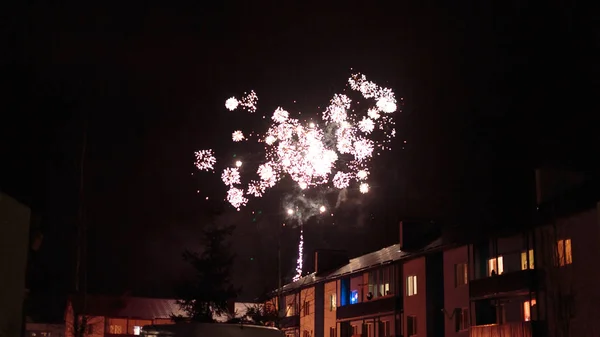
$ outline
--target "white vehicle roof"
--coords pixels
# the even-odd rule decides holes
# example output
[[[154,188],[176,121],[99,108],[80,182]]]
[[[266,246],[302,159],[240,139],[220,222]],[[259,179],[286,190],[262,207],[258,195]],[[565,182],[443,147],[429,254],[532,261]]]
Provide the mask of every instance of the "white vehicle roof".
[[[165,336],[182,337],[283,337],[284,333],[277,328],[261,326],[237,324],[215,323],[177,323],[179,324],[155,325],[144,326],[141,331],[141,336],[152,337],[161,337]]]

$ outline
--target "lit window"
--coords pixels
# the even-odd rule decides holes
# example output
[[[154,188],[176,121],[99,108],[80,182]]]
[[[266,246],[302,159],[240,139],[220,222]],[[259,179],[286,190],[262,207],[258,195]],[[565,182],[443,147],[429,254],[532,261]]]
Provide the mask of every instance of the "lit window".
[[[121,325],[111,325],[110,324],[109,329],[110,334],[123,334],[123,330]]]
[[[412,296],[417,294],[417,275],[407,276],[407,296]]]
[[[336,294],[331,294],[330,297],[330,311],[335,311],[336,309],[337,304],[336,301]]]
[[[141,327],[142,326],[134,326],[133,329],[134,335],[140,335]]]
[[[530,269],[534,269],[534,253],[533,249],[531,249],[527,251],[529,252],[522,252],[521,255],[521,266],[522,270]],[[528,257],[529,259],[529,269],[528,266]]]
[[[572,239],[561,239],[563,240],[558,240],[557,245],[557,255],[558,261],[557,261],[559,266],[563,266],[568,265],[572,263],[571,240]]]
[[[350,304],[354,304],[358,303],[359,299],[358,295],[358,291],[357,290],[353,290],[351,293]]]
[[[530,321],[531,319],[531,314],[532,308],[536,305],[536,301],[537,300],[533,299],[530,301],[526,301],[523,303],[523,307],[524,321]]]
[[[493,258],[488,260],[488,276],[499,275],[503,273],[503,257],[501,256],[496,257],[498,258]]]
[[[455,287],[456,287],[467,284],[468,276],[468,272],[467,265],[466,263],[462,263],[460,264],[456,264],[455,267]]]

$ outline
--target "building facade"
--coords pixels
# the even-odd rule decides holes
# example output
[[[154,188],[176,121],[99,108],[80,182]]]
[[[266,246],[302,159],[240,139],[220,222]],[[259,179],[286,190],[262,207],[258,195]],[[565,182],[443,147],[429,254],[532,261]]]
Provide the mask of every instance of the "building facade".
[[[288,337],[359,337],[426,336],[443,336],[443,322],[440,314],[443,307],[443,268],[442,241],[438,239],[413,251],[406,251],[398,244],[343,262],[328,257],[328,252],[320,252],[315,255],[315,265],[317,270],[296,282],[286,285],[274,293],[271,303],[281,303],[279,325]],[[337,261],[333,265],[324,261]]]
[[[406,250],[399,244],[320,270],[280,289],[280,294],[286,306],[285,315],[288,325],[282,327],[290,337],[343,337],[436,336],[461,337],[600,336],[600,330],[595,323],[600,316],[597,304],[600,297],[600,272],[594,262],[600,260],[600,195],[592,194],[587,201],[579,199],[570,208],[561,206],[564,200],[559,199],[549,203],[541,203],[531,226],[509,235],[485,238],[463,245],[450,244],[437,240],[427,246]],[[323,256],[315,256],[315,265],[319,265],[318,259]]]
[[[155,324],[173,324],[172,315],[185,315],[178,306],[176,300],[170,299],[160,299],[133,297],[120,297],[98,296],[88,295],[85,310],[83,310],[83,300],[78,297],[71,297],[67,304],[65,315],[65,337],[76,337],[77,322],[85,322],[84,335],[89,337],[130,336],[139,335],[141,326]],[[85,316],[81,314],[85,311]]]

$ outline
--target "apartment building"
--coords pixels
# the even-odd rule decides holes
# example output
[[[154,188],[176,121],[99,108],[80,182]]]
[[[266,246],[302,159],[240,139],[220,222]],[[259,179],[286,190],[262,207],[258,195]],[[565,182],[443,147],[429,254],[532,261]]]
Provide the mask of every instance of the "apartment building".
[[[403,222],[401,226],[401,240],[411,238],[410,244],[397,244],[350,260],[340,251],[319,251],[315,253],[315,271],[296,282],[284,286],[275,292],[272,304],[281,302],[279,326],[289,337],[357,337],[428,336],[443,336],[443,322],[440,313],[443,306],[442,239],[437,239],[427,244],[422,244],[427,238],[417,239],[416,224]]]
[[[558,183],[553,179],[554,186],[560,186],[559,194],[555,189],[538,187],[538,208],[531,226],[511,235],[483,239],[461,247],[445,247],[444,252],[444,297],[445,335],[478,337],[499,336],[518,337],[541,336],[595,336],[600,334],[593,322],[600,317],[600,312],[596,304],[600,296],[600,274],[593,261],[600,259],[600,221],[598,185],[585,184],[575,188]]]

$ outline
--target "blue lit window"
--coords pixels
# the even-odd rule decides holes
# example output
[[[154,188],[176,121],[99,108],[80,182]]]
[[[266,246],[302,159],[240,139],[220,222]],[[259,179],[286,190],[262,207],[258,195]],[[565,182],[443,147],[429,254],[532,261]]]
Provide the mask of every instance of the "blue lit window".
[[[358,292],[357,290],[353,290],[351,293],[350,304],[354,304],[358,303]]]

